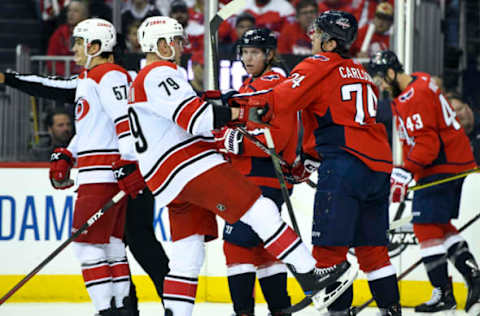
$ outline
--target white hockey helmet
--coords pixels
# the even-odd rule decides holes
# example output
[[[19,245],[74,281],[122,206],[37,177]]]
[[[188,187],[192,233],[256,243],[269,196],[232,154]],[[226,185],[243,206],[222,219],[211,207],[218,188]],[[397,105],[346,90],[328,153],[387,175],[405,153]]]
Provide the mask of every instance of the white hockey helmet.
[[[82,38],[84,42],[85,55],[87,56],[87,65],[84,66],[88,68],[91,58],[99,55],[103,52],[113,52],[113,49],[116,44],[116,31],[113,25],[109,21],[102,19],[96,18],[92,18],[81,21],[77,24],[74,29],[72,34],[73,38]],[[100,48],[98,52],[93,55],[89,55],[87,51],[90,46],[94,41],[98,41],[100,44]]]
[[[162,59],[169,60],[173,59],[175,55],[174,44],[175,37],[180,37],[186,39],[182,25],[176,20],[172,18],[164,16],[155,16],[146,19],[140,26],[137,31],[138,40],[143,53],[155,53]],[[167,57],[161,55],[158,51],[157,42],[162,38],[166,40],[167,44],[171,46],[172,50],[172,55]]]

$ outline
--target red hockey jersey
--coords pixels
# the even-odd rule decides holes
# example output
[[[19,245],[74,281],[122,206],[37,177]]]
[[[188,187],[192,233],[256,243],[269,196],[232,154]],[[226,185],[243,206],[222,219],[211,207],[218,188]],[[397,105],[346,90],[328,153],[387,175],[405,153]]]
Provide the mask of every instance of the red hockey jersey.
[[[392,111],[398,116],[397,127],[402,145],[405,168],[412,172],[417,180],[430,175],[445,173],[457,173],[476,167],[469,141],[463,129],[455,116],[455,112],[429,74],[419,72],[412,74],[413,80],[402,93],[392,104]]]
[[[377,123],[375,118],[377,109],[377,89],[371,78],[362,65],[351,59],[345,59],[335,53],[323,53],[305,59],[294,68],[287,80],[276,86],[269,98],[273,98],[272,102],[275,115],[280,115],[284,112],[291,112],[301,110],[304,129],[304,137],[303,144],[304,152],[314,156],[323,153],[345,151],[359,158],[370,168],[375,171],[390,172],[392,155],[385,128],[382,124]]]
[[[251,181],[260,186],[266,186],[276,188],[280,188],[279,182],[275,174],[270,156],[257,147],[253,142],[246,139],[244,141],[244,153],[241,155],[229,155],[232,165],[243,174],[249,177]],[[280,115],[270,122],[271,126],[269,127],[274,141],[277,153],[281,154],[284,160],[292,164],[295,158],[295,153],[297,141],[297,117],[296,113],[292,112],[284,115]],[[253,92],[272,88],[286,79],[285,77],[278,73],[271,71],[264,74],[257,79],[249,78],[245,81],[239,90],[242,93]],[[263,131],[262,126],[248,121],[247,130],[259,140],[266,145],[265,137]],[[287,183],[288,188],[293,186]]]

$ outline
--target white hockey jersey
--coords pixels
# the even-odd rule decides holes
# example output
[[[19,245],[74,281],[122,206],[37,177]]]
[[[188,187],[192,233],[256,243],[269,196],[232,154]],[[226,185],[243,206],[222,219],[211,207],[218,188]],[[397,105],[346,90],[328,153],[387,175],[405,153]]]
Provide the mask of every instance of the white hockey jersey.
[[[105,63],[81,73],[78,77],[75,98],[75,122],[76,134],[67,147],[76,159],[78,169],[77,184],[116,182],[112,169],[112,163],[121,158],[131,160],[136,160],[136,155],[133,146],[133,142],[131,137],[127,113],[127,106],[128,90],[131,83],[130,75],[121,67],[115,64]]]
[[[200,174],[217,165],[225,162],[223,156],[216,151],[212,133],[214,122],[214,114],[212,106],[198,97],[175,64],[165,61],[157,61],[143,68],[136,77],[130,89],[128,114],[130,120],[131,132],[135,140],[135,146],[141,171],[149,187],[161,205],[166,205],[174,199],[188,182]]]

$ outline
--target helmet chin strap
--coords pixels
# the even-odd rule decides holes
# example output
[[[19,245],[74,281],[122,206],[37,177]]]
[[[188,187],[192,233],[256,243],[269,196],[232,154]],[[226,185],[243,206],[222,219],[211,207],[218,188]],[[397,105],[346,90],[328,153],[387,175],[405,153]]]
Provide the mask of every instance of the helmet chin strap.
[[[88,49],[90,46],[90,44],[84,46],[84,52],[87,57],[87,60],[85,65],[84,68],[89,69],[89,67],[91,63],[92,58],[100,55],[102,51],[100,50],[96,53],[92,55],[88,54]]]

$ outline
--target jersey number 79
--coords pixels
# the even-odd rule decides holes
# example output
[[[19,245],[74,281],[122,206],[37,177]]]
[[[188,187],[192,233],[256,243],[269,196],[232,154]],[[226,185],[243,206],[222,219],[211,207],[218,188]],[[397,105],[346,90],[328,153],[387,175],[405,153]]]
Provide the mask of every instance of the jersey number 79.
[[[146,151],[148,147],[147,143],[138,120],[138,116],[137,114],[132,107],[128,107],[128,113],[129,121],[131,132],[135,140],[135,146],[136,150],[138,153],[142,153]]]

